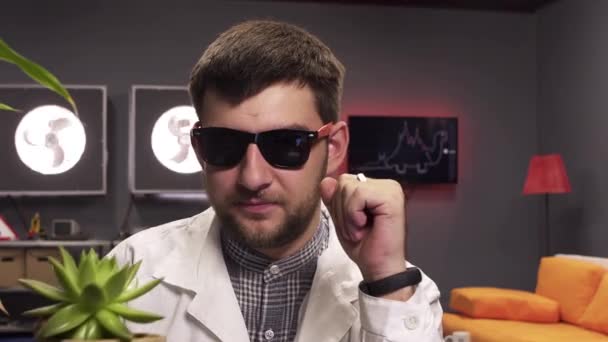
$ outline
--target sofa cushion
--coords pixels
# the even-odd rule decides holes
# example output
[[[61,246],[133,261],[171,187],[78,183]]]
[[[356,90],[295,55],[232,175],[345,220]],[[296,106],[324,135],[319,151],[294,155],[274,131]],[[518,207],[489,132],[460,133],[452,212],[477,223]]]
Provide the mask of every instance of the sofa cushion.
[[[608,336],[600,333],[589,330],[567,323],[536,323],[516,321],[485,319],[476,319],[446,312],[443,316],[443,331],[445,335],[451,334],[455,331],[468,331],[471,335],[471,342],[558,342],[562,341],[567,342],[608,342]]]
[[[608,334],[608,274],[605,274],[591,302],[585,311],[578,324],[583,327]]]
[[[450,304],[450,308],[471,317],[478,318],[486,318],[551,323],[559,321],[559,304],[553,300],[530,292],[517,290],[488,287],[467,287],[465,288],[456,288],[451,291]]]
[[[556,257],[563,257],[575,259],[583,261],[586,261],[600,265],[605,268],[608,269],[608,258],[592,256],[583,255],[571,254],[555,254]]]
[[[596,264],[569,258],[557,257],[543,257],[538,272],[538,277],[536,289],[536,293],[545,297],[556,300],[560,306],[560,310],[561,320],[573,324],[577,324],[593,297],[606,270],[601,266]]]

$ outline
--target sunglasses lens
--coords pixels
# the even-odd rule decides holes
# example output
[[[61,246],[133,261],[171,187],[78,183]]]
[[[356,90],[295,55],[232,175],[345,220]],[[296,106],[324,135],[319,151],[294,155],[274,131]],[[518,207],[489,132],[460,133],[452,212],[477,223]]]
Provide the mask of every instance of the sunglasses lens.
[[[245,154],[249,144],[254,142],[255,134],[221,127],[207,127],[198,129],[194,136],[196,137],[202,159],[209,164],[221,167],[232,167],[239,163]],[[305,164],[309,156],[313,136],[310,136],[311,132],[295,130],[275,130],[259,133],[256,143],[260,151],[268,163],[275,167],[282,168],[298,168]]]
[[[267,161],[275,167],[284,168],[294,168],[301,167],[307,161],[310,150],[310,143],[306,132],[291,130],[276,130],[259,134],[258,142],[261,152]]]
[[[243,156],[251,139],[250,134],[229,129],[216,127],[210,127],[201,129],[199,140],[201,150],[202,158],[211,165],[227,167],[235,165],[239,163]]]

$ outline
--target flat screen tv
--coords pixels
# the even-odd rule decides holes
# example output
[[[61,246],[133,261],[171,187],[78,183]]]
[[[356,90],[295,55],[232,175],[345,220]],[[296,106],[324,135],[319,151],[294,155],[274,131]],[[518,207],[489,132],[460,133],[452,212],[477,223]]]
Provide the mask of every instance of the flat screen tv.
[[[349,173],[362,173],[373,178],[390,178],[405,184],[420,183],[457,183],[458,167],[457,141],[458,131],[457,118],[431,117],[394,117],[372,116],[350,116],[348,120],[350,136],[350,142],[348,150],[348,167]]]

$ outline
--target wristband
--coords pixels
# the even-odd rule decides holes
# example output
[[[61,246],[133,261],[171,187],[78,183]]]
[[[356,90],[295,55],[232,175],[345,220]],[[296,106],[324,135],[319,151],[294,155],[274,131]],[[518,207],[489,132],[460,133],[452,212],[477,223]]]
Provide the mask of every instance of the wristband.
[[[416,267],[409,267],[406,271],[399,273],[371,282],[361,282],[360,289],[364,292],[374,297],[382,296],[408,286],[412,286],[421,283],[422,277],[420,270]]]

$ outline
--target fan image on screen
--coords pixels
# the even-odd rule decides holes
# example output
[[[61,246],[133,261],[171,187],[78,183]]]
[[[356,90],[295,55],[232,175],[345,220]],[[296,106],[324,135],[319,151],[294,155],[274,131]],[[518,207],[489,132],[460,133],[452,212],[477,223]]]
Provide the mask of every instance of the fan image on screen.
[[[170,109],[162,114],[156,122],[153,128],[151,136],[151,143],[153,152],[155,156],[161,164],[170,170],[179,173],[188,174],[202,171],[190,142],[190,130],[198,119],[195,111],[192,106],[178,106]]]
[[[42,174],[50,175],[63,173],[73,168],[81,158],[86,146],[86,136],[84,128],[80,120],[68,109],[54,105],[45,105],[36,108],[27,113],[21,120],[17,127],[15,134],[15,146],[20,160],[31,169]]]

